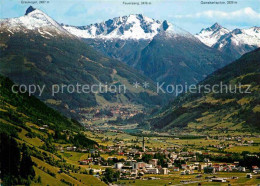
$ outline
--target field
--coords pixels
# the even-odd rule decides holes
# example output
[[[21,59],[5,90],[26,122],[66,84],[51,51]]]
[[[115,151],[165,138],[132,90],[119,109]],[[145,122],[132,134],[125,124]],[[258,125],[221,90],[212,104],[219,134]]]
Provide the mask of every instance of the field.
[[[244,151],[248,151],[254,153],[260,152],[260,145],[252,146],[242,146],[226,147],[230,144],[238,144],[238,141],[231,141],[220,139],[221,140],[215,139],[208,139],[204,138],[194,139],[182,139],[174,137],[167,137],[159,136],[151,137],[151,134],[149,137],[145,137],[145,143],[148,148],[162,148],[182,146],[186,146],[189,150],[193,150],[197,149],[198,150],[202,148],[207,148],[207,152],[210,151],[212,145],[221,145],[226,148],[222,149],[227,152],[237,153],[241,153]],[[142,146],[142,137],[138,136],[134,136],[130,134],[125,133],[107,132],[92,132],[88,131],[84,133],[90,138],[98,142],[103,145],[108,146],[112,146],[117,142],[122,141],[126,145],[137,145]],[[253,140],[255,143],[259,143],[260,139],[255,137],[245,137],[244,140],[247,141]],[[103,140],[108,139],[108,142]],[[238,135],[233,135],[236,136]]]
[[[155,185],[183,185],[184,183],[180,182],[182,181],[186,181],[185,185],[192,185],[197,186],[199,182],[203,185],[227,185],[227,183],[210,182],[204,177],[211,176],[213,175],[204,175],[200,178],[196,178],[196,176],[194,175],[180,175],[180,173],[172,173],[174,174],[166,175],[146,175],[144,178],[148,180],[122,180],[121,180],[116,183],[120,184],[119,183],[127,185],[138,185],[142,186]],[[233,185],[256,185],[260,183],[260,179],[254,179],[257,177],[255,176],[251,179],[245,177],[245,173],[223,173],[221,172],[217,174],[214,174],[214,176],[226,178],[230,178],[231,179],[227,179],[229,184]],[[232,179],[233,175],[235,177],[240,177],[237,179]],[[149,180],[147,179],[149,178],[155,178],[155,180]]]

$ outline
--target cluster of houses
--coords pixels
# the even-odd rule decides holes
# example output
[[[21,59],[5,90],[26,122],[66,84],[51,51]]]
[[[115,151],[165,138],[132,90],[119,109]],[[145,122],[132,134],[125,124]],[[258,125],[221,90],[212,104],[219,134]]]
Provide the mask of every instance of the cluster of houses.
[[[70,146],[64,147],[60,145],[59,146],[55,146],[56,150],[61,151],[59,152],[64,153],[65,149],[67,151],[72,151],[77,152],[75,151],[80,152],[89,152],[89,149],[82,148],[78,148],[75,146]]]
[[[110,108],[110,110],[113,114],[114,116],[118,116],[122,118],[127,118],[132,117],[141,112],[143,112],[137,109],[133,109],[133,107],[126,106],[122,105],[119,104],[119,105],[114,106]]]
[[[78,162],[81,165],[99,165],[104,168],[110,167],[120,172],[120,179],[144,179],[143,175],[148,174],[159,174],[166,175],[174,172],[181,175],[187,175],[196,173],[199,177],[202,173],[214,175],[217,172],[243,172],[248,173],[246,167],[239,166],[239,162],[229,163],[215,163],[210,161],[209,156],[209,152],[195,151],[181,151],[182,148],[177,145],[165,148],[148,148],[145,144],[145,140],[143,137],[142,147],[126,144],[126,142],[121,140],[114,140],[114,145],[96,149],[81,149],[74,146],[60,147],[56,149],[63,151],[69,151],[88,152],[92,156]],[[162,167],[159,159],[152,159],[144,161],[143,157],[147,155],[151,157],[155,157],[156,154],[163,154],[165,162]],[[209,179],[214,182],[226,182],[227,179],[211,176]],[[260,172],[259,167],[253,165],[251,173],[259,174]],[[102,158],[102,154],[111,154],[106,160]],[[206,158],[202,162],[197,159],[199,155]],[[93,169],[94,173],[102,173],[102,170],[97,169]],[[115,130],[111,132],[122,133],[122,131]],[[246,177],[251,178],[252,174],[247,174]],[[239,140],[241,139],[229,139],[231,140]],[[102,131],[96,131],[97,132],[104,132]]]
[[[117,141],[114,146],[109,146],[104,149],[81,149],[74,146],[62,147],[55,147],[62,152],[65,150],[70,151],[74,151],[95,153],[104,154],[113,154],[126,157],[118,162],[117,157],[113,157],[107,158],[117,162],[114,166],[114,168],[119,170],[120,172],[125,173],[132,175],[145,174],[168,174],[169,170],[176,172],[181,171],[182,175],[188,174],[192,174],[196,169],[200,172],[208,173],[223,172],[246,172],[246,167],[239,166],[239,162],[229,163],[211,163],[208,159],[204,159],[204,163],[200,162],[196,162],[197,158],[196,154],[207,155],[209,154],[201,151],[191,152],[174,152],[174,148],[161,149],[145,148],[144,138],[143,141],[142,148],[135,148],[126,146],[123,141]],[[154,155],[158,153],[164,154],[167,162],[166,166],[162,167],[158,165],[158,159],[151,159],[148,163],[142,162],[142,157],[145,155]],[[108,164],[103,162],[99,156],[94,158],[90,157],[90,158],[78,162],[83,165],[91,165],[89,164],[103,165],[107,166]],[[258,167],[254,166],[253,169],[254,172],[259,173],[260,171]],[[175,161],[182,162],[187,162],[176,167]]]
[[[207,146],[209,147],[213,147],[220,150],[224,150],[224,149],[233,147],[238,146],[251,146],[256,145],[253,140],[246,140],[244,139],[250,136],[242,136],[244,137],[238,136],[229,137],[225,136],[216,136],[212,139],[216,139],[222,141],[222,143],[218,144],[212,144]],[[207,135],[206,140],[210,139],[209,135],[208,137]],[[252,137],[251,135],[250,137]]]
[[[127,152],[123,153],[124,152],[118,152],[122,155],[126,156],[127,158],[119,160],[115,157],[109,157],[108,160],[114,160],[120,161],[113,164],[115,165],[104,164],[102,161],[102,158],[98,157],[93,158],[93,157],[88,158],[84,160],[78,162],[82,165],[90,165],[92,164],[97,165],[101,165],[105,167],[109,166],[121,172],[121,179],[136,179],[140,178],[145,174],[161,174],[166,175],[172,172],[177,172],[181,175],[186,175],[193,174],[194,172],[198,173],[213,174],[217,172],[245,172],[247,171],[245,167],[239,166],[239,162],[229,163],[214,163],[210,162],[210,160],[205,158],[203,162],[196,162],[196,156],[192,156],[192,153],[187,152],[183,152],[177,153],[165,151],[161,151],[161,153],[167,154],[166,159],[167,157],[167,163],[165,168],[158,164],[159,159],[152,159],[147,162],[142,162],[142,157],[146,154],[153,154],[156,152],[145,152],[134,149],[134,151]],[[179,166],[176,166],[175,161],[181,161],[187,162]],[[259,173],[260,169],[256,166],[252,168]],[[218,179],[214,179],[215,182],[219,181]]]
[[[149,160],[149,163],[142,162],[138,162],[135,160],[128,160],[124,162],[119,162],[114,164],[114,168],[118,170],[122,173],[122,177],[124,178],[135,177],[139,177],[145,174],[163,174],[165,175],[169,173],[169,169],[168,168],[164,168],[158,165],[158,159]]]
[[[105,107],[101,109],[97,109],[93,108],[92,110],[85,111],[87,110],[81,110],[81,115],[85,117],[85,121],[95,121],[99,120],[108,121],[110,118],[115,117],[119,117],[125,119],[127,119],[136,115],[143,112],[144,111],[135,107],[137,106],[131,105],[117,104],[119,105],[111,106],[105,106]],[[101,111],[103,110],[107,111],[104,113]]]
[[[226,141],[234,141],[241,142],[245,142],[245,138],[249,138],[253,136],[244,135],[246,136],[230,136],[232,137],[224,136],[215,136],[214,138],[219,140]],[[258,136],[254,136],[256,137],[260,137],[260,136],[256,135]],[[249,142],[252,140],[248,141]]]
[[[103,167],[111,167],[120,172],[120,179],[140,179],[143,175],[148,174],[158,174],[167,175],[171,172],[177,172],[181,175],[187,175],[192,174],[196,171],[199,177],[203,173],[213,175],[217,172],[246,172],[245,167],[239,166],[237,162],[229,164],[225,163],[212,163],[209,161],[203,163],[201,162],[195,162],[188,164],[181,164],[181,166],[177,167],[172,164],[168,164],[168,167],[163,167],[158,164],[158,159],[151,159],[148,163],[131,159],[129,159],[124,161],[115,163],[112,167],[107,165]],[[100,157],[94,158],[91,157],[84,160],[78,161],[82,165],[89,165],[93,164],[100,165],[100,161],[102,161]],[[227,178],[218,178],[214,176],[209,176],[211,177],[207,178],[214,182],[226,182]],[[256,166],[253,166],[253,173],[260,173],[260,169]],[[247,174],[245,177],[252,178],[252,174]],[[93,169],[95,173],[96,172],[102,172],[101,170]],[[115,159],[115,157],[110,157],[107,159]],[[235,177],[231,179],[236,179]]]

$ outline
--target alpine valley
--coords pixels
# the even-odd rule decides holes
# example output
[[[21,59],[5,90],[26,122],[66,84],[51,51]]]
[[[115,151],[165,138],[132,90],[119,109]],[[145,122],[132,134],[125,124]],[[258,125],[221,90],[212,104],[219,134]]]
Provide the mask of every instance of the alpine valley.
[[[206,29],[202,29],[200,33],[195,36],[173,24],[166,21],[155,20],[140,14],[118,17],[99,23],[78,27],[60,24],[41,11],[30,6],[26,11],[25,15],[17,18],[0,19],[1,26],[0,30],[1,36],[0,42],[1,52],[0,74],[8,77],[16,83],[28,85],[34,84],[41,85],[46,85],[46,90],[38,97],[50,106],[71,117],[89,120],[86,116],[94,107],[102,110],[101,117],[111,115],[110,111],[119,108],[114,108],[118,104],[132,116],[139,113],[143,113],[145,109],[165,104],[170,96],[163,94],[158,94],[156,83],[162,82],[166,85],[171,84],[196,84],[213,72],[226,65],[243,54],[260,46],[259,26],[246,29],[236,29],[231,31],[221,26],[217,23]],[[90,85],[95,84],[118,85],[127,85],[126,94],[114,93],[93,93],[83,94],[64,92],[55,95],[51,94],[53,84],[64,85],[73,84]],[[138,107],[137,111],[130,111],[133,105]],[[133,87],[134,82],[139,88]],[[146,83],[149,87],[142,87]]]
[[[50,106],[71,117],[88,120],[96,114],[86,117],[91,112],[95,112],[91,108],[97,108],[102,110],[100,117],[112,115],[110,111],[115,109],[116,105],[120,104],[123,110],[129,110],[128,114],[133,115],[143,113],[145,109],[165,104],[172,96],[156,93],[156,82],[162,82],[166,85],[171,84],[196,84],[216,70],[228,64],[233,60],[243,54],[260,46],[259,27],[254,27],[247,29],[236,29],[231,31],[216,23],[210,27],[202,30],[194,36],[181,28],[167,21],[155,20],[140,14],[118,17],[99,23],[78,27],[60,24],[41,11],[30,6],[24,16],[0,20],[1,45],[1,54],[0,73],[8,77],[16,83],[28,85],[34,84],[46,85],[46,89],[39,98]],[[61,94],[51,95],[52,84],[64,85],[89,84],[126,85],[127,89],[125,94],[111,93],[95,93],[82,94],[65,92]],[[130,109],[134,105],[138,107],[137,112]],[[139,88],[134,88],[133,83],[138,83]],[[146,82],[149,87],[141,87]]]
[[[212,92],[204,93],[204,91],[195,93],[189,93],[181,95],[175,100],[150,119],[149,123],[152,128],[160,130],[175,130],[175,132],[179,130],[189,133],[201,133],[215,135],[223,132],[227,134],[260,131],[259,105],[260,99],[259,94],[260,72],[260,48],[257,49],[242,56],[242,57],[210,75],[198,85],[211,85],[220,85],[220,83],[227,85],[231,85],[231,88],[225,86],[223,87],[219,86],[218,90],[223,89],[223,92]],[[239,89],[244,90],[239,92]],[[229,88],[232,91],[228,91]]]
[[[167,21],[154,20],[141,14],[132,14],[85,26],[75,26],[58,23],[42,11],[30,6],[22,17],[0,19],[0,176],[0,185],[42,185],[59,186],[86,185],[90,186],[117,185],[142,186],[153,185],[157,186],[172,185],[260,185],[260,94],[260,28],[256,27],[228,30],[217,23],[195,35]],[[201,91],[180,92],[178,95],[158,93],[158,83],[177,85],[193,85]],[[100,90],[97,86],[86,93],[80,87],[85,85],[103,85]],[[102,91],[108,87],[122,87],[127,87],[121,91]],[[27,87],[46,87],[42,92],[36,88],[32,95]],[[211,91],[205,88],[211,86]]]
[[[131,106],[136,105],[142,107],[149,107],[152,105],[159,105],[165,102],[164,95],[158,96],[155,85],[151,80],[127,65],[117,60],[102,55],[87,45],[77,37],[68,32],[59,24],[42,11],[29,7],[24,16],[17,18],[4,19],[0,20],[1,28],[0,27],[1,40],[0,38],[1,54],[0,73],[5,76],[9,77],[15,83],[28,85],[46,85],[46,89],[39,98],[50,106],[71,117],[79,119],[85,117],[81,114],[91,107],[106,106],[110,108],[118,104]],[[112,85],[116,86],[123,85],[127,87],[125,94],[107,92],[95,94],[93,93],[81,93],[76,92],[70,93],[67,91],[52,96],[52,84],[65,85],[91,85],[100,83],[104,85]],[[138,82],[141,86],[144,82],[149,83],[149,88],[145,89],[140,86],[139,89],[133,88],[133,82]]]

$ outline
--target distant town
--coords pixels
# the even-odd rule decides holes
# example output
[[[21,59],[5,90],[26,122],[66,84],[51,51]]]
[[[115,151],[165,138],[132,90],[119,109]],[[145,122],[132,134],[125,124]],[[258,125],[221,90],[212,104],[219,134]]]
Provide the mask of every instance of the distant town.
[[[95,149],[81,149],[74,146],[57,146],[56,149],[62,153],[72,152],[89,153],[88,157],[78,161],[78,165],[83,166],[84,167],[98,178],[100,178],[106,174],[107,167],[119,173],[112,181],[117,182],[121,180],[158,180],[163,179],[159,175],[169,176],[169,178],[173,175],[179,175],[180,178],[185,175],[189,175],[194,177],[194,179],[183,179],[179,182],[185,184],[191,183],[210,182],[228,182],[242,178],[251,179],[256,178],[260,180],[260,176],[257,175],[260,173],[260,168],[254,164],[249,166],[238,161],[236,159],[237,154],[225,152],[223,149],[237,147],[250,147],[258,145],[252,140],[244,140],[246,139],[255,137],[259,139],[259,136],[253,136],[233,137],[221,136],[213,137],[207,136],[200,139],[201,142],[215,140],[222,143],[216,144],[208,144],[205,148],[190,150],[190,145],[178,143],[163,148],[159,147],[151,147],[151,139],[159,141],[163,141],[165,137],[145,137],[139,136],[132,140],[120,139],[120,135],[129,135],[119,130],[108,130],[96,129],[87,127],[88,131],[87,134],[93,134],[93,139],[99,138],[104,143],[112,140],[108,137],[103,137],[107,134],[119,137],[113,138],[112,145],[107,145],[107,146]],[[244,152],[243,156],[249,158],[256,159],[260,158],[254,153]],[[171,140],[185,142],[185,140],[176,137]],[[103,136],[102,140],[98,137]],[[221,176],[217,175],[221,172]],[[188,140],[193,142],[193,139]],[[172,183],[170,180],[168,184]],[[225,176],[223,178],[223,172]]]

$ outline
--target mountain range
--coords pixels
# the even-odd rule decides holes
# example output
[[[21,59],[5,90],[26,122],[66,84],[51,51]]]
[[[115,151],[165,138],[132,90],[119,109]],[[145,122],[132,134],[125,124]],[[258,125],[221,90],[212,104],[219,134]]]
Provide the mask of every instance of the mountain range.
[[[85,26],[81,26],[77,27],[68,25],[63,25],[63,28],[67,30],[74,35],[89,41],[88,43],[97,49],[110,56],[121,60],[133,66],[135,66],[141,54],[137,52],[146,47],[153,38],[167,29],[167,25],[171,25],[173,31],[175,35],[191,35],[186,31],[166,21],[155,20],[138,13],[137,15],[133,15],[118,17],[99,23],[92,24]],[[200,33],[193,35],[203,43],[208,46],[216,49],[224,53],[234,60],[238,58],[242,55],[259,47],[260,45],[260,28],[256,26],[249,28],[242,29],[238,28],[230,30],[216,23],[209,27],[201,30]],[[128,55],[120,55],[120,53],[126,53],[123,51],[127,51]],[[130,47],[134,48],[132,52],[128,53]],[[167,32],[169,32],[169,28]]]
[[[245,29],[241,29],[237,28],[233,30],[229,30],[223,27],[217,23],[216,23],[210,27],[203,29],[199,33],[195,35],[199,40],[208,46],[214,48],[227,54],[228,55],[233,56],[233,59],[236,59],[240,57],[240,56],[257,48],[260,47],[260,27],[255,26],[250,28]]]
[[[228,55],[224,55],[216,49],[206,46],[202,42],[187,31],[167,21],[155,20],[139,14],[126,16],[113,18],[103,22],[79,27],[63,25],[63,28],[74,35],[84,39],[88,45],[108,56],[117,59],[126,63],[157,82],[165,82],[165,84],[184,84],[185,82],[189,84],[197,83],[211,73],[219,68],[224,66],[232,60]]]
[[[96,51],[81,40],[67,31],[59,24],[42,11],[29,7],[24,16],[17,18],[4,19],[0,20],[1,27],[0,30],[0,44],[1,54],[0,73],[8,77],[16,83],[28,85],[35,84],[43,86],[46,85],[45,91],[39,98],[51,106],[71,117],[79,117],[78,113],[80,109],[100,105],[105,105],[111,103],[134,104],[140,104],[144,106],[159,105],[163,102],[163,95],[159,96],[156,92],[155,84],[151,80],[125,64],[117,60],[104,56]],[[52,96],[50,87],[54,84],[76,85],[77,83],[83,85],[103,84],[112,85],[126,85],[127,89],[125,94],[107,92],[98,94],[90,93],[82,94],[65,92]],[[135,82],[142,83],[149,82],[149,88],[145,89],[141,87],[137,90],[131,85]]]
[[[40,10],[29,7],[23,17],[0,19],[0,46],[1,54],[0,73],[8,77],[16,83],[28,85],[32,84],[47,85],[47,91],[39,98],[49,105],[71,117],[79,117],[78,113],[81,108],[90,107],[112,103],[133,104],[140,104],[148,107],[165,103],[168,98],[164,95],[158,95],[155,82],[165,82],[165,84],[192,84],[200,82],[208,75],[231,62],[235,55],[231,55],[226,51],[231,50],[236,54],[237,50],[245,51],[243,47],[249,50],[255,49],[259,41],[253,39],[258,36],[258,27],[237,31],[238,29],[231,31],[216,24],[209,28],[202,30],[200,34],[195,36],[173,24],[166,21],[155,20],[139,14],[119,17],[100,23],[78,27],[60,24]],[[111,93],[97,94],[76,94],[65,93],[52,96],[50,85],[55,84],[77,84],[88,85],[101,83],[111,85],[119,85],[123,84],[128,87],[126,94]],[[240,37],[241,33],[246,33],[251,43],[231,48],[236,33]],[[151,86],[147,89],[143,88],[135,89],[132,85],[136,82],[142,84],[147,81]],[[225,41],[232,41],[221,48],[217,47],[219,42],[224,43],[224,38],[233,37]]]
[[[151,166],[165,174],[166,167],[181,166],[183,158],[190,165],[195,157],[198,163],[206,159],[230,166],[235,161],[240,163],[235,171],[242,167],[249,169],[259,166],[258,148],[260,125],[260,48],[255,49],[258,45],[259,28],[227,30],[216,23],[195,36],[167,21],[154,20],[139,14],[115,18],[102,23],[81,27],[76,27],[60,24],[40,10],[29,6],[24,16],[0,20],[0,142],[1,185],[105,185],[127,183],[136,185],[153,183],[148,178],[146,183],[136,177],[150,172],[139,167],[134,177],[120,173],[120,169],[114,170],[113,166],[120,168],[119,164],[126,166],[130,162],[139,162],[141,153],[143,164],[148,165],[153,158],[158,158],[158,166]],[[113,105],[113,111],[126,113],[130,116],[129,108],[117,109],[126,105],[136,113],[136,108],[140,106],[145,112],[123,120],[120,116],[115,121],[111,120],[107,123],[112,125],[111,130],[105,125],[106,130],[92,129],[95,124],[87,129],[78,121],[84,117],[81,111],[90,110],[98,114],[109,105]],[[127,89],[126,93],[79,93],[61,92],[52,96],[51,85],[91,85],[96,84],[115,85],[126,85]],[[178,84],[191,84],[199,82],[197,87],[204,87],[200,93],[183,93],[169,102],[169,96],[157,93],[155,81]],[[36,85],[46,85],[46,90],[38,98],[19,88],[18,84],[27,86]],[[219,85],[217,92],[221,90],[221,84],[233,86],[232,91],[225,88],[223,93],[211,92],[206,93],[205,87]],[[173,176],[161,179],[157,184],[170,184],[169,179],[173,180]],[[183,184],[183,177],[176,177],[176,184]],[[246,183],[257,183],[256,175]],[[126,133],[141,130],[142,139],[139,133],[131,135]],[[146,108],[155,108],[150,112],[146,113]],[[241,184],[245,178],[236,178]],[[232,59],[241,55],[240,58],[230,63]],[[233,177],[229,183],[235,183]],[[205,185],[211,180],[205,179]],[[190,179],[184,183],[192,183]],[[128,127],[122,125],[131,123]],[[135,179],[126,181],[125,178]],[[148,87],[141,86],[148,83]],[[140,86],[135,89],[133,85]],[[176,175],[182,171],[177,170]],[[208,137],[201,141],[204,136]]]

